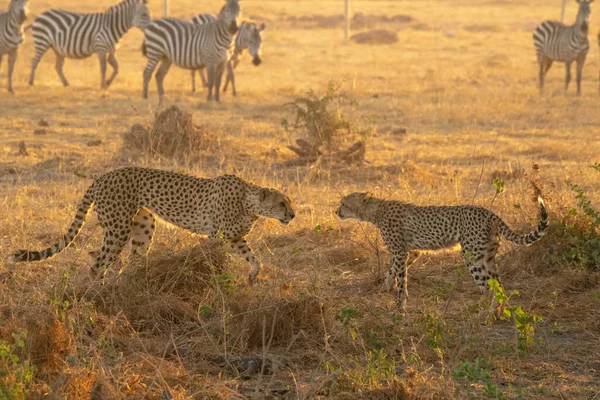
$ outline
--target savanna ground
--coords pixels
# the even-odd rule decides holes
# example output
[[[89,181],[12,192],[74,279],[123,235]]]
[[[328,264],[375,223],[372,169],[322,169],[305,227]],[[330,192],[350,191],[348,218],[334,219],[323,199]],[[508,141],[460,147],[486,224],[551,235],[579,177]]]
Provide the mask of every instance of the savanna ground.
[[[246,58],[237,70],[238,98],[225,94],[221,104],[205,104],[205,94],[191,95],[188,72],[173,67],[166,78],[166,107],[174,103],[190,114],[206,139],[195,154],[179,159],[143,153],[124,145],[123,136],[134,123],[151,124],[158,105],[153,79],[148,102],[140,98],[144,60],[139,50],[143,34],[136,30],[126,35],[119,50],[120,74],[108,93],[100,92],[97,59],[67,60],[65,70],[72,87],[63,89],[54,70],[54,54],[44,56],[33,88],[26,86],[33,50],[30,36],[22,47],[15,75],[15,95],[0,93],[0,311],[0,390],[28,398],[260,398],[265,396],[355,398],[598,398],[600,391],[600,280],[598,246],[591,232],[594,209],[598,211],[599,172],[588,166],[600,161],[600,121],[598,87],[598,48],[594,39],[584,71],[582,97],[563,93],[564,67],[556,64],[548,74],[546,94],[540,97],[535,87],[537,68],[530,34],[539,21],[559,16],[560,1],[417,1],[355,2],[353,11],[371,15],[406,15],[412,19],[373,25],[399,32],[399,42],[388,45],[345,44],[340,18],[312,18],[342,14],[341,1],[244,1],[244,15],[266,23],[263,64],[255,69]],[[204,238],[160,222],[147,266],[129,270],[103,287],[86,281],[90,251],[98,248],[101,234],[92,215],[75,244],[54,259],[36,263],[10,264],[5,261],[13,249],[44,249],[66,231],[78,201],[94,176],[124,165],[150,166],[207,176],[232,172],[257,184],[279,188],[292,196],[298,217],[286,228],[271,220],[260,220],[248,238],[264,265],[259,282],[250,288],[245,281],[249,266],[207,243]],[[474,204],[491,208],[512,227],[524,233],[537,224],[538,213],[530,183],[540,186],[550,213],[549,235],[527,249],[504,243],[498,256],[500,275],[512,305],[522,307],[520,332],[533,340],[520,338],[513,318],[483,324],[477,316],[482,298],[455,250],[423,254],[410,268],[408,314],[404,319],[396,309],[393,295],[382,291],[382,278],[388,258],[377,232],[367,224],[337,221],[333,212],[341,195],[358,189],[419,204]],[[335,165],[289,166],[295,155],[285,147],[294,139],[280,125],[287,112],[282,105],[311,88],[321,93],[331,79],[342,81],[341,90],[360,104],[345,111],[376,131],[367,139],[366,162],[360,166]],[[111,1],[82,2],[32,1],[32,17],[52,6],[88,12],[110,6]],[[187,19],[199,12],[216,12],[222,2],[172,1],[171,15]],[[591,202],[587,217],[567,180],[578,185]],[[236,361],[241,357],[263,357],[268,361],[247,371]],[[574,20],[576,2],[568,2],[566,21]],[[149,4],[155,16],[161,15],[161,3]],[[592,21],[591,40],[599,29]],[[6,86],[6,63],[0,77]]]

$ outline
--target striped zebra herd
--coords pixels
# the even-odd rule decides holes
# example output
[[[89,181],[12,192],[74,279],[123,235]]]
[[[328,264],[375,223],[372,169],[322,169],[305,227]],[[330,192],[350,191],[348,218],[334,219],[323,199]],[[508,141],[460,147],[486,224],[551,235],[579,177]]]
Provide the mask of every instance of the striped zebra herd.
[[[101,88],[106,90],[117,76],[119,67],[115,54],[120,38],[131,28],[135,26],[144,32],[142,51],[148,60],[143,73],[143,97],[147,98],[149,81],[158,65],[158,70],[155,75],[159,99],[164,99],[163,81],[171,65],[191,70],[192,92],[195,92],[195,71],[200,71],[203,86],[208,87],[208,100],[218,100],[223,73],[227,70],[224,91],[231,82],[232,94],[236,95],[234,71],[244,50],[248,49],[254,65],[260,65],[261,33],[266,25],[252,22],[240,22],[241,10],[238,0],[227,0],[217,17],[211,14],[201,14],[188,21],[171,18],[163,18],[152,21],[144,0],[125,0],[102,13],[75,13],[63,10],[51,9],[40,14],[31,25],[23,26],[27,18],[28,0],[10,0],[8,11],[0,14],[0,64],[4,55],[8,55],[8,91],[13,93],[12,76],[20,45],[24,39],[24,32],[31,28],[35,46],[35,53],[32,63],[29,85],[33,85],[36,68],[42,56],[52,47],[56,55],[55,68],[64,86],[69,86],[63,71],[65,58],[84,58],[97,53],[100,62]],[[588,31],[592,0],[576,0],[579,5],[579,10],[574,24],[568,26],[556,21],[544,21],[535,29],[533,36],[539,68],[538,87],[543,92],[544,78],[553,62],[564,62],[566,66],[565,91],[571,79],[571,63],[576,62],[577,94],[580,96],[582,71],[589,48]],[[111,76],[106,80],[107,61],[113,69]],[[203,76],[206,67],[208,77]],[[600,32],[597,40],[600,47]]]
[[[33,86],[36,68],[44,54],[50,49],[54,50],[56,57],[55,69],[64,87],[69,85],[63,71],[65,58],[81,59],[96,54],[100,62],[101,88],[106,90],[118,75],[119,67],[115,54],[122,36],[134,26],[145,32],[141,51],[148,61],[143,74],[143,97],[147,98],[148,84],[158,65],[158,69],[155,75],[160,100],[164,97],[163,80],[172,64],[192,71],[192,91],[195,91],[195,72],[200,70],[203,86],[208,87],[208,100],[218,100],[223,73],[227,70],[224,91],[231,82],[232,93],[236,96],[234,69],[237,65],[243,52],[247,49],[254,65],[261,65],[260,55],[262,43],[261,33],[266,25],[248,21],[241,21],[241,8],[238,0],[227,0],[217,16],[210,14],[199,14],[190,21],[168,18],[152,20],[145,0],[125,0],[102,13],[76,13],[63,10],[51,9],[40,14],[31,25],[24,26],[28,12],[28,0],[10,0],[8,11],[0,14],[0,64],[4,55],[8,54],[8,91],[13,93],[12,77],[19,47],[23,43],[25,32],[31,29],[35,48],[28,85]],[[112,68],[112,74],[106,80],[107,62]],[[202,71],[207,68],[207,79]]]

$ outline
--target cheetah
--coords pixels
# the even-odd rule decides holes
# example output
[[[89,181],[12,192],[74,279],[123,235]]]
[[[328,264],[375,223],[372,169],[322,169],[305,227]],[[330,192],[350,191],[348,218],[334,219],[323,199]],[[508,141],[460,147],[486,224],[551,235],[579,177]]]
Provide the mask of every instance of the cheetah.
[[[231,248],[233,252],[244,258],[252,267],[247,279],[251,285],[259,273],[261,264],[254,256],[245,239],[259,216],[275,219],[286,226],[294,219],[295,214],[288,197],[275,189],[259,187],[233,175],[224,175],[209,179],[155,169],[128,167],[111,171],[97,178],[87,190],[79,203],[75,217],[67,233],[53,246],[41,251],[18,250],[9,257],[9,262],[37,261],[49,258],[61,252],[72,243],[80,231],[92,204],[94,204],[99,224],[103,229],[103,244],[92,267],[92,277],[103,276],[106,269],[114,263],[126,244],[131,240],[131,256],[133,260],[145,255],[150,248],[155,228],[155,215],[168,222],[196,233],[206,234],[212,239],[223,239]]]
[[[499,217],[489,210],[475,206],[419,206],[392,200],[385,200],[374,197],[367,193],[352,193],[341,200],[335,214],[342,220],[352,218],[373,223],[380,230],[383,240],[391,255],[391,266],[386,274],[384,288],[390,291],[397,282],[397,305],[406,313],[407,281],[406,266],[409,250],[436,250],[460,244],[462,258],[482,293],[486,292],[488,279],[498,279],[495,266],[495,256],[499,246],[499,234],[515,244],[528,245],[544,236],[547,225],[547,214],[542,198],[538,198],[540,213],[540,220],[536,229],[529,234],[520,236],[513,232]]]

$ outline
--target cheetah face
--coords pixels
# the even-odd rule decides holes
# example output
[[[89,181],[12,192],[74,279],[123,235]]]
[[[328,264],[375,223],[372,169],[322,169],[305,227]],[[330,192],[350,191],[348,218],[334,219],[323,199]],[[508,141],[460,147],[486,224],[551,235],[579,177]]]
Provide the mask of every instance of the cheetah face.
[[[340,220],[343,220],[351,218],[359,218],[359,212],[363,209],[368,197],[368,193],[353,193],[341,199],[340,203],[335,213]]]
[[[262,188],[260,194],[259,215],[277,220],[284,225],[288,225],[295,216],[295,213],[291,206],[291,203],[289,198],[280,192],[274,189]]]

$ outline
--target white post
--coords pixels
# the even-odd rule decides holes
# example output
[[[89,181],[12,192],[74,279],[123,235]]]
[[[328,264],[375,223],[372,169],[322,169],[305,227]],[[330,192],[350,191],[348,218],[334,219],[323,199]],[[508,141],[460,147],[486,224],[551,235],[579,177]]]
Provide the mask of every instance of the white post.
[[[564,20],[565,8],[566,0],[563,0],[562,2],[561,13],[560,22],[562,23]]]
[[[345,0],[344,14],[345,16],[345,40],[348,41],[350,34],[350,0]]]
[[[164,0],[164,16],[165,18],[169,16],[169,5],[170,1],[168,0]]]

